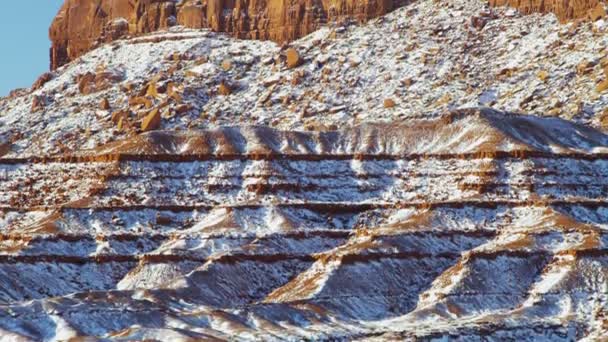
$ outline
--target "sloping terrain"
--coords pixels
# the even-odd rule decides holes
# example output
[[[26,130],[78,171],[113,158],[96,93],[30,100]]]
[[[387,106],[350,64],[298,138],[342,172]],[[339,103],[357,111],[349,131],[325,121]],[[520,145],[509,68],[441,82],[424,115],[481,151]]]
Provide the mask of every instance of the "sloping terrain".
[[[178,28],[104,45],[50,75],[31,92],[24,90],[0,101],[0,144],[12,144],[8,155],[43,155],[89,148],[125,137],[140,129],[142,119],[155,109],[160,112],[162,129],[202,129],[227,125],[264,125],[280,129],[325,130],[378,121],[391,122],[439,114],[446,110],[465,107],[490,106],[502,110],[547,116],[556,116],[599,127],[605,125],[608,100],[603,66],[608,39],[606,22],[602,20],[593,23],[560,25],[553,15],[522,16],[509,9],[488,10],[481,0],[447,1],[439,7],[432,1],[419,1],[361,27],[352,26],[323,29],[291,45],[299,51],[301,65],[292,69],[287,65],[285,50],[270,42],[242,41],[204,31],[192,31]],[[475,17],[486,24],[481,30],[472,26]],[[124,117],[122,126],[112,118]],[[107,106],[99,105],[107,99]]]
[[[482,333],[497,338],[569,340],[605,334],[607,301],[606,212],[608,135],[558,119],[544,119],[485,110],[468,110],[437,119],[391,125],[365,125],[338,132],[308,133],[256,127],[234,127],[208,131],[152,132],[97,149],[51,159],[7,159],[3,161],[2,236],[0,267],[2,275],[0,327],[7,332],[34,339],[82,336],[125,339],[192,337],[262,339],[345,337],[425,337],[452,335],[465,339]]]
[[[212,1],[190,0],[66,0],[53,22],[49,31],[52,43],[51,54],[51,68],[55,69],[78,57],[103,43],[129,36],[135,36],[160,30],[177,25],[193,28],[208,28],[221,32],[227,32],[236,37],[250,39],[269,39],[279,42],[291,41],[314,31],[329,21],[353,20],[361,21],[380,16],[411,2],[410,0],[250,0],[231,1],[219,0]]]
[[[608,136],[601,129],[606,98],[602,88],[606,22],[560,25],[553,15],[522,16],[506,8],[491,10],[478,0],[434,2],[418,1],[362,26],[330,26],[282,48],[271,42],[237,40],[204,30],[172,29],[106,44],[42,78],[30,90],[18,90],[0,101],[0,309],[0,338],[7,340],[67,340],[80,337],[122,340],[435,340],[602,340],[608,332]]]

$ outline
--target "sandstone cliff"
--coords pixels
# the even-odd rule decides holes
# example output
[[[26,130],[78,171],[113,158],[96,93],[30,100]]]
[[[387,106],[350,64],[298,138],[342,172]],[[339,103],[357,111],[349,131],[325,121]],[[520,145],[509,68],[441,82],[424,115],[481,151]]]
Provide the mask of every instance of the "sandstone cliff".
[[[51,68],[55,69],[81,55],[100,43],[114,40],[126,35],[133,35],[150,32],[178,24],[191,28],[210,28],[215,31],[228,32],[239,38],[268,39],[283,42],[295,39],[311,32],[327,21],[350,19],[361,21],[385,14],[390,11],[411,1],[408,0],[222,0],[187,0],[179,3],[174,0],[66,0],[52,24],[49,33],[52,42],[51,55]]]
[[[189,341],[216,340],[267,341],[391,341],[418,340],[599,341],[608,334],[608,115],[607,26],[601,21],[580,25],[560,25],[553,15],[523,15],[505,6],[488,11],[488,0],[418,0],[365,25],[344,25],[343,29],[324,28],[283,48],[270,41],[233,39],[228,35],[193,29],[163,30],[102,45],[63,67],[41,76],[29,90],[19,90],[0,100],[0,332],[5,341],[73,340]],[[137,31],[141,19],[151,29],[183,20],[185,5],[154,3],[137,20],[113,16],[103,40]],[[71,13],[82,10],[100,19],[94,8],[76,7]],[[80,28],[86,42],[95,25]]]
[[[588,17],[594,9],[595,9],[605,1],[599,0],[490,0],[490,6],[511,6],[516,8],[526,14],[539,12],[542,13],[555,13],[561,21],[573,19],[578,19]]]

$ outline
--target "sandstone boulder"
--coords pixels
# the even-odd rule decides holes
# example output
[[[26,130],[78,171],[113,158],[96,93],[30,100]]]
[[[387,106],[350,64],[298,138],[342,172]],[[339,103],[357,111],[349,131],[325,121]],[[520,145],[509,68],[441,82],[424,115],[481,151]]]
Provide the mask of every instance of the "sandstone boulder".
[[[130,112],[127,110],[120,110],[112,113],[111,117],[111,121],[115,124],[119,124],[120,121],[124,119],[129,117]]]
[[[100,106],[99,104],[100,109],[105,110],[109,110],[110,108],[110,104],[108,99],[107,98],[103,98],[100,102]]]
[[[46,96],[42,95],[34,95],[32,101],[31,107],[31,111],[32,113],[37,112],[43,110],[46,106]]]
[[[231,92],[233,91],[231,85],[226,82],[222,81],[219,86],[218,88],[218,92],[220,95],[227,96],[233,93]]]
[[[50,81],[55,77],[54,73],[50,72],[46,72],[41,75],[35,82],[32,86],[32,91],[38,90],[39,89],[43,87],[46,83]]]
[[[160,111],[156,108],[151,111],[150,111],[148,115],[143,118],[141,125],[141,130],[145,132],[155,130],[159,128],[161,123],[161,115]]]
[[[302,61],[302,59],[299,52],[295,49],[293,48],[289,48],[285,53],[286,59],[286,63],[289,68],[295,68],[301,65]]]
[[[383,103],[384,107],[385,108],[389,109],[390,108],[394,108],[396,105],[395,101],[392,99],[388,98],[386,99],[385,99]]]
[[[124,74],[119,70],[110,70],[100,69],[95,73],[89,72],[77,76],[76,79],[80,93],[86,95],[98,92],[110,88],[114,84],[119,82],[123,80]]]

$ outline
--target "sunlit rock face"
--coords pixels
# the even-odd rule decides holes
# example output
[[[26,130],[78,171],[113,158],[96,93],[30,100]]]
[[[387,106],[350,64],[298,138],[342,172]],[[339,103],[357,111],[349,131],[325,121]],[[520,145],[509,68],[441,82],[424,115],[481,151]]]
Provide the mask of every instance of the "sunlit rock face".
[[[601,341],[607,333],[608,283],[608,110],[605,51],[608,44],[608,27],[602,19],[582,25],[561,24],[554,14],[525,15],[509,7],[488,8],[488,2],[475,0],[418,0],[361,25],[348,21],[332,23],[285,46],[272,41],[240,39],[210,30],[173,26],[173,20],[200,20],[195,3],[145,2],[156,13],[144,21],[158,30],[131,35],[133,20],[114,18],[108,40],[56,70],[41,75],[30,89],[17,90],[0,100],[0,337],[10,341],[99,340],[377,341],[428,340]],[[130,6],[108,8],[127,17]]]
[[[603,6],[604,1],[596,0],[490,0],[490,6],[511,6],[526,14],[535,13],[553,13],[556,15],[563,21],[574,19],[586,18],[590,16],[592,10],[596,9],[598,5]]]
[[[150,32],[176,25],[183,25],[190,28],[209,28],[215,31],[230,33],[239,38],[273,40],[279,42],[290,41],[310,33],[329,21],[346,20],[364,21],[387,13],[410,2],[410,0],[257,0],[212,0],[208,1],[192,0],[181,1],[167,0],[66,0],[55,19],[50,29],[50,35],[53,45],[51,49],[51,68],[55,69],[88,51],[100,43],[111,41],[126,35],[136,35]]]

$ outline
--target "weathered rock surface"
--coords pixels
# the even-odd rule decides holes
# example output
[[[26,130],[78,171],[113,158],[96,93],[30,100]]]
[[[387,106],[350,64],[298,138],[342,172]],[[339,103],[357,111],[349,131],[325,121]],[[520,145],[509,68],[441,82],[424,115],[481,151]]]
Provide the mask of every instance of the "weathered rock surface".
[[[216,0],[207,1],[189,0],[179,3],[173,0],[66,0],[50,28],[50,37],[52,41],[51,56],[51,68],[55,69],[88,51],[102,42],[108,42],[127,35],[134,35],[151,32],[178,24],[191,28],[209,28],[215,31],[228,32],[240,38],[272,40],[280,42],[290,41],[310,33],[326,22],[347,19],[361,21],[382,15],[411,1],[409,0],[241,0],[236,1]]]
[[[563,21],[573,19],[579,19],[583,18],[598,19],[594,14],[594,10],[599,6],[603,6],[604,1],[600,0],[490,0],[490,6],[511,6],[518,9],[524,14],[537,13],[554,13]]]
[[[289,44],[300,62],[289,68],[287,47],[269,41],[239,40],[204,30],[176,28],[104,44],[41,80],[39,89],[17,92],[0,101],[0,336],[8,340],[226,340],[253,341],[392,340],[601,341],[608,329],[608,136],[599,129],[608,123],[605,52],[608,48],[608,28],[602,20],[584,25],[560,25],[554,15],[523,15],[510,8],[487,9],[487,2],[476,0],[420,0],[364,25],[330,26]],[[228,97],[219,94],[222,83],[234,90]],[[118,20],[112,32],[120,33],[125,22]],[[462,109],[489,105],[496,109]]]
[[[87,337],[112,340],[230,340],[237,335],[241,341],[346,340],[377,338],[381,341],[444,338],[537,341],[599,340],[606,333],[608,270],[608,205],[606,201],[608,135],[561,119],[516,115],[484,109],[457,111],[436,119],[384,124],[369,124],[326,133],[275,130],[267,127],[227,127],[202,131],[154,131],[96,148],[42,160],[0,158],[1,188],[0,272],[3,276],[0,291],[0,330],[14,340],[65,340]]]

